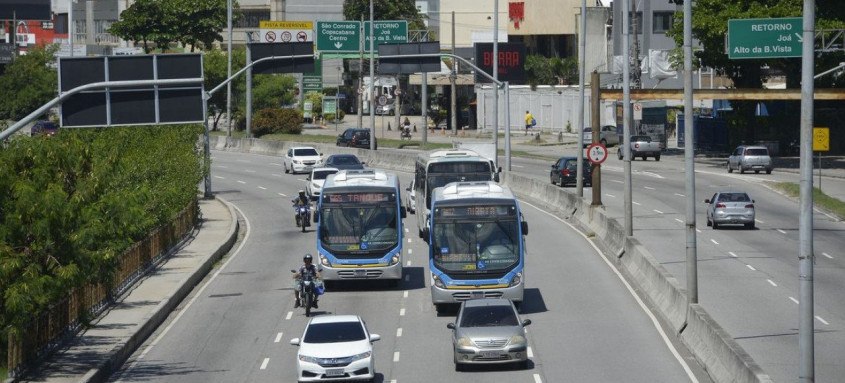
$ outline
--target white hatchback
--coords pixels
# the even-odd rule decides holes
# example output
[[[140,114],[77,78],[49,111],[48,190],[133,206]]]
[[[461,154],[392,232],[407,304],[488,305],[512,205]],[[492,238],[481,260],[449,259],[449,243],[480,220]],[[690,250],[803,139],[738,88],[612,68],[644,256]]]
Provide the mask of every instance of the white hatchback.
[[[284,167],[285,173],[294,173],[309,172],[314,168],[320,166],[323,160],[322,156],[314,147],[292,147],[287,150],[284,159]]]
[[[321,167],[317,168],[314,168],[309,175],[306,180],[307,183],[305,191],[307,196],[312,200],[318,200],[320,195],[322,187],[326,179],[329,175],[337,173],[340,169],[329,167]]]
[[[373,380],[375,376],[372,343],[381,339],[378,334],[370,334],[363,320],[358,315],[323,315],[311,319],[308,323],[302,337],[292,339],[290,343],[299,347],[297,355],[297,378],[299,382],[334,381],[348,381]]]

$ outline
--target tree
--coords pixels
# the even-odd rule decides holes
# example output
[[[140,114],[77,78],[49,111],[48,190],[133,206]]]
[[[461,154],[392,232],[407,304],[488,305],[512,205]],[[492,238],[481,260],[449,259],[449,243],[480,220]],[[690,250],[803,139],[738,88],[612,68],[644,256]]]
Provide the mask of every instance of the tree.
[[[538,55],[529,55],[526,59],[525,68],[527,75],[527,81],[530,86],[543,85],[572,85],[578,83],[578,72],[577,59],[573,57],[565,58],[561,59],[556,57],[549,58]]]
[[[147,44],[152,41],[156,43],[164,51],[172,39],[165,39],[170,35],[166,32],[172,27],[167,25],[170,19],[165,2],[171,0],[138,0],[120,14],[120,20],[112,24],[108,31],[112,35],[116,36],[128,41],[142,42],[144,47],[145,53],[151,53],[151,47]]]
[[[278,108],[284,106],[293,104],[295,99],[295,91],[297,87],[296,79],[290,75],[268,74],[256,75],[254,80],[253,95],[253,109]]]
[[[176,30],[180,32],[179,41],[185,46],[191,45],[191,52],[193,52],[198,42],[202,44],[205,49],[210,49],[215,41],[223,41],[221,33],[227,25],[227,0],[178,0]],[[233,4],[233,8],[236,8],[236,4]],[[237,14],[233,14],[234,19]]]
[[[213,49],[204,53],[203,66],[205,79],[204,82],[206,91],[209,91],[220,84],[227,79],[228,73],[228,58],[226,52],[217,49]],[[219,120],[226,111],[226,98],[227,94],[223,89],[213,94],[209,102],[209,112],[212,116],[214,122],[211,130],[217,130]],[[232,115],[239,115],[241,109],[238,95],[244,94],[245,90],[245,74],[242,74],[233,80],[233,100],[232,105],[233,111]],[[232,73],[234,74],[245,66],[246,57],[244,47],[233,48]]]
[[[423,17],[418,11],[413,0],[373,0],[374,20],[407,20],[409,30],[419,30],[426,29],[423,21]],[[343,11],[344,17],[348,20],[359,20],[363,14],[365,20],[369,20],[369,4],[370,0],[344,0]]]
[[[49,66],[55,62],[54,53],[58,49],[54,46],[49,47],[38,47],[30,50],[27,55],[16,57],[12,63],[8,64],[4,75],[0,77],[0,94],[11,96],[6,97],[0,97],[0,120],[8,119],[13,120],[19,120],[55,97],[57,93],[57,72]]]

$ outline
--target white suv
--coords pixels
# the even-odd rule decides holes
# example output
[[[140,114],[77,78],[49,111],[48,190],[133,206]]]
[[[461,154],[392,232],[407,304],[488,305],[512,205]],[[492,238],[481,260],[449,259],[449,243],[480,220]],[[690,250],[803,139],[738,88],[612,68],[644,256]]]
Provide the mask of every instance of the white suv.
[[[294,173],[309,172],[314,168],[319,166],[323,162],[322,154],[312,147],[291,147],[287,152],[284,158],[284,165],[285,173]]]

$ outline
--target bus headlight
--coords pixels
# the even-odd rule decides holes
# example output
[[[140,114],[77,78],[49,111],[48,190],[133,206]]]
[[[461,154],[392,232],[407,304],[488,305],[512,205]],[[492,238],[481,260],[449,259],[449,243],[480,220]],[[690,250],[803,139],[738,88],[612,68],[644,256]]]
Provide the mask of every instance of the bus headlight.
[[[441,281],[439,277],[435,275],[432,275],[433,280],[436,287],[443,289],[447,288],[446,287],[445,284]]]
[[[511,281],[509,285],[509,287],[513,287],[518,285],[521,283],[522,279],[522,272],[516,274],[516,275]]]
[[[319,256],[321,265],[329,267],[331,267],[331,264],[325,255],[321,254]]]
[[[398,254],[393,256],[392,256],[389,263],[390,266],[394,265],[400,262],[400,258]]]

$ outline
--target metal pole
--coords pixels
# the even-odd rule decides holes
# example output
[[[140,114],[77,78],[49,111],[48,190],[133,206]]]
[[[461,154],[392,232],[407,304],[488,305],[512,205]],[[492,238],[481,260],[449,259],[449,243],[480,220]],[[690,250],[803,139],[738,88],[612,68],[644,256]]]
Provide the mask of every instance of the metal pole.
[[[800,137],[800,185],[799,204],[800,208],[799,223],[799,283],[800,287],[799,314],[799,382],[815,382],[814,361],[814,298],[813,209],[812,150],[812,131],[814,119],[813,101],[814,85],[813,79],[814,67],[814,42],[815,0],[803,0],[803,26],[801,98]]]
[[[450,94],[451,98],[451,122],[453,136],[457,134],[457,116],[456,87],[457,65],[457,60],[452,60],[452,68],[450,76],[451,90]],[[451,53],[455,55],[455,12],[452,10],[451,15],[452,28],[451,45]]]
[[[505,150],[506,170],[510,172],[512,170],[511,165],[511,138],[510,113],[509,84],[506,80],[504,83],[504,89],[505,119],[506,126],[505,127]]]
[[[370,76],[369,90],[370,96],[370,106],[369,110],[370,118],[370,133],[371,131],[370,149],[375,151],[375,116],[373,104],[374,94],[374,84],[375,80],[374,75],[374,42],[375,38],[374,33],[374,11],[373,0],[370,0],[370,28],[369,32],[370,42],[370,66],[369,70]]]
[[[499,90],[498,81],[498,6],[499,2],[498,0],[494,0],[494,14],[493,21],[494,25],[493,32],[493,66],[492,66],[494,82],[498,83],[494,86],[493,109],[493,140],[495,151],[495,157],[494,166],[497,170],[499,167],[498,154],[498,137],[499,123],[498,119],[499,109],[499,98],[498,94]]]
[[[686,272],[688,305],[698,303],[697,249],[696,216],[696,207],[694,165],[693,100],[692,45],[692,20],[691,1],[686,1],[683,6],[684,20],[683,32],[684,36],[683,46],[684,60],[684,112],[685,154],[686,215],[685,219],[686,237]]]
[[[74,44],[73,40],[75,29],[73,23],[73,6],[74,0],[68,0],[68,31],[69,41],[70,53],[70,57],[74,57]]]
[[[600,77],[597,71],[594,70],[591,74],[591,125],[595,127],[600,127]],[[601,164],[593,165],[592,178],[592,201],[591,206],[598,206],[602,205],[601,194]],[[596,137],[594,132],[594,139]],[[582,161],[580,158],[579,163]]]
[[[89,45],[95,45],[94,15],[94,9],[93,0],[86,0],[86,43]],[[166,47],[161,49],[164,51]]]
[[[246,109],[245,113],[246,117],[245,136],[250,139],[251,136],[251,128],[253,107],[252,104],[252,67],[252,63],[251,50],[249,45],[247,45],[246,54],[246,62],[247,66],[246,79]]]
[[[427,74],[428,73],[424,72],[420,74],[422,75],[421,82],[421,105],[422,129],[422,146],[424,149],[427,144],[427,139],[428,127],[427,123],[428,115],[427,111],[428,107],[428,101],[427,78]],[[428,41],[427,34],[420,40]]]
[[[211,163],[210,156],[210,143],[208,117],[208,101],[210,98],[210,94],[203,95],[203,110],[204,132],[203,136],[204,158],[204,167],[203,171],[204,175],[204,198],[212,198],[210,170]]]
[[[584,152],[583,131],[585,127],[585,115],[584,111],[585,105],[585,78],[586,42],[585,38],[586,32],[585,28],[586,20],[586,0],[581,0],[580,20],[578,32],[579,54],[579,84],[578,123],[578,143],[576,175],[576,195],[583,198],[583,177],[584,171],[583,166]],[[597,125],[593,125],[593,136],[596,136],[596,131],[600,127]]]
[[[227,28],[228,32],[227,51],[228,58],[227,67],[227,78],[232,76],[232,40],[233,36],[232,19],[232,0],[227,0]],[[232,97],[231,81],[227,86],[226,112],[227,116],[227,136],[231,136],[232,132],[231,95]]]
[[[358,98],[358,113],[357,128],[363,128],[363,98],[364,94],[363,89],[363,74],[364,74],[363,70],[364,60],[363,61],[364,53],[364,35],[363,31],[360,31],[359,44],[359,74],[359,85],[357,90]],[[363,29],[364,15],[361,13],[361,24]]]
[[[626,236],[633,236],[632,201],[631,151],[630,144],[631,124],[630,95],[630,65],[623,65],[623,138],[624,160],[624,228]],[[623,45],[624,57],[630,57],[630,14],[628,4],[629,0],[622,0],[622,4],[621,8],[623,24]]]

